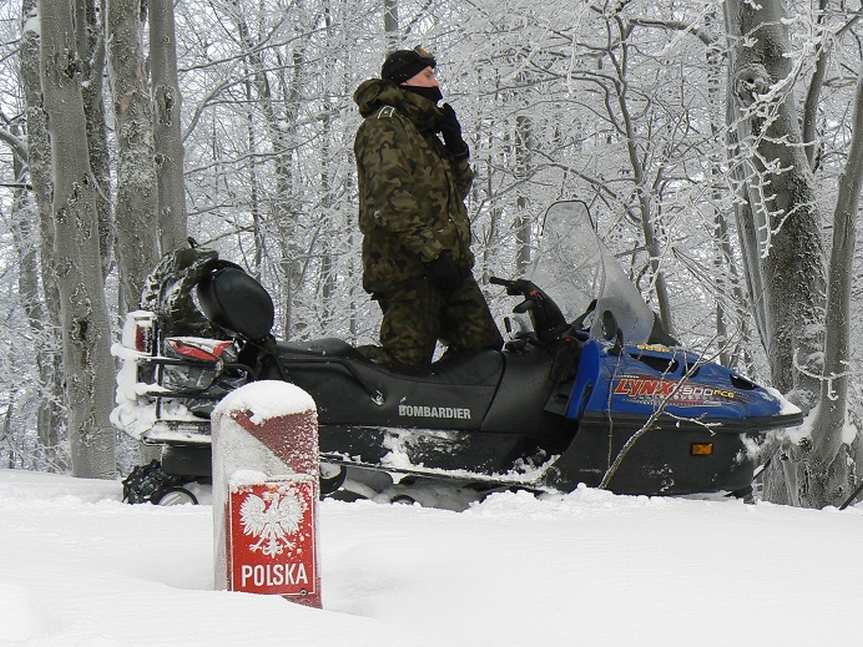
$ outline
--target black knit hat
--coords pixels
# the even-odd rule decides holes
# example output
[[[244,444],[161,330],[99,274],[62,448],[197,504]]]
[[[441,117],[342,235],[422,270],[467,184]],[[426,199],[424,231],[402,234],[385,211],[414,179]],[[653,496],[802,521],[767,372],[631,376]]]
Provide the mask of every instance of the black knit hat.
[[[427,67],[436,67],[436,60],[428,51],[421,47],[417,47],[412,50],[396,50],[388,55],[381,69],[381,78],[399,84],[409,79]]]

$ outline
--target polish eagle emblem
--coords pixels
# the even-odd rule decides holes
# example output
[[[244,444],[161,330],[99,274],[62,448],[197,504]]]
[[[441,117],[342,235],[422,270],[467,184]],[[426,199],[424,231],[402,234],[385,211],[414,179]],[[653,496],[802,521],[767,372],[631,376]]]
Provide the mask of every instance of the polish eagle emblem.
[[[285,490],[265,494],[263,498],[253,493],[249,494],[240,506],[240,518],[243,534],[257,540],[249,546],[253,553],[260,550],[263,555],[274,557],[294,548],[294,544],[288,538],[297,532],[306,509],[306,502],[293,491]]]

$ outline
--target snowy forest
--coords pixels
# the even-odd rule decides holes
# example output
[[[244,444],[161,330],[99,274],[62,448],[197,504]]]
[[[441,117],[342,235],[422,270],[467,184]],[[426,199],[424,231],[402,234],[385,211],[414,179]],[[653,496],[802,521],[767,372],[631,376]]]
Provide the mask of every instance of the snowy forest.
[[[764,478],[765,499],[807,507],[837,505],[856,487],[863,455],[856,430],[863,415],[863,299],[863,259],[854,246],[863,163],[860,3],[843,0],[639,0],[614,2],[489,0],[0,0],[0,302],[3,306],[0,360],[0,466],[115,479],[134,450],[109,424],[116,366],[110,353],[127,311],[136,309],[145,278],[162,254],[185,245],[187,235],[247,269],[275,295],[279,338],[341,337],[354,345],[376,341],[379,310],[362,289],[353,138],[361,119],[351,96],[361,81],[377,75],[387,51],[421,45],[434,53],[444,96],[459,112],[476,176],[467,204],[474,234],[475,274],[499,320],[513,305],[487,278],[522,276],[534,257],[545,209],[557,199],[583,200],[608,247],[619,255],[645,299],[681,343],[778,390],[809,414],[803,429],[773,439],[763,456],[773,458]]]

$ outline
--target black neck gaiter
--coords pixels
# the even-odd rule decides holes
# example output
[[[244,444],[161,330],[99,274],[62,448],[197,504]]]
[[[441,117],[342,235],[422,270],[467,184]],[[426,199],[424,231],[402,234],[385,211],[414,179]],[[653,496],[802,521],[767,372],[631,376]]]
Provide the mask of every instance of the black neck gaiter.
[[[402,85],[401,88],[419,95],[431,101],[436,105],[443,97],[439,87],[436,86],[432,87],[422,87],[418,86]]]

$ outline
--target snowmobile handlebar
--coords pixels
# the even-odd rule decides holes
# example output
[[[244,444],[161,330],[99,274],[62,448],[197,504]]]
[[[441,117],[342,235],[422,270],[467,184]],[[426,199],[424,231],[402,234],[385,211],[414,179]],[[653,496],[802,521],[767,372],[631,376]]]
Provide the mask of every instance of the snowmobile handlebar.
[[[489,283],[493,285],[498,285],[506,288],[507,294],[511,296],[522,296],[527,297],[531,288],[537,289],[533,283],[524,279],[511,280],[493,276],[489,278]]]
[[[488,279],[490,284],[503,286],[509,296],[522,296],[524,300],[513,308],[513,312],[520,314],[529,312],[533,321],[535,331],[541,340],[548,341],[559,330],[566,327],[566,322],[557,304],[542,290],[531,281],[524,279],[511,280],[493,276]]]

